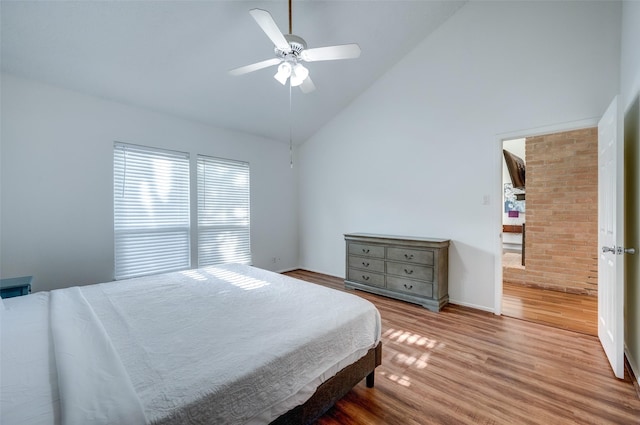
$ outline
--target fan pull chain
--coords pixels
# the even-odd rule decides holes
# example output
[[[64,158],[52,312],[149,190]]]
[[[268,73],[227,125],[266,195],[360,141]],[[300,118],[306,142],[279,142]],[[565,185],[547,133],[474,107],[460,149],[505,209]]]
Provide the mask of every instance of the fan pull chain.
[[[290,166],[292,170],[293,168],[293,157],[292,136],[292,87],[290,82],[289,87],[289,140]]]

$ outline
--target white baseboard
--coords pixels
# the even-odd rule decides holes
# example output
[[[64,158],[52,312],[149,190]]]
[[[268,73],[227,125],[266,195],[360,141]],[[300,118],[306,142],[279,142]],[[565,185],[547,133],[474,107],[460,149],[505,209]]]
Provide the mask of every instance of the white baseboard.
[[[303,270],[315,273],[317,273],[333,277],[341,279],[344,279],[344,276],[337,276],[333,274],[328,272],[315,269],[307,268],[309,267],[303,267],[301,266],[296,269],[298,269]]]
[[[494,309],[489,307],[477,305],[475,304],[458,301],[458,300],[451,299],[450,298],[449,303],[471,308],[480,310],[492,313],[496,313]]]
[[[288,268],[276,271],[274,272],[277,273],[283,273],[292,271],[300,269],[299,267],[294,267],[292,268]]]
[[[627,346],[625,345],[625,356],[628,363],[631,369],[635,376],[637,388],[640,387],[640,369],[636,360],[631,356]]]

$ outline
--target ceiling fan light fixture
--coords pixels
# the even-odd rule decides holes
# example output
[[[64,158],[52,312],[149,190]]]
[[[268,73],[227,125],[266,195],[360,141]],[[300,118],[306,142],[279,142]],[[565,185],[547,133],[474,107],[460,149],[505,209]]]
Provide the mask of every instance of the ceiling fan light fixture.
[[[295,87],[301,85],[308,76],[310,72],[301,64],[297,64],[293,69],[291,75],[291,86]]]
[[[284,62],[279,65],[277,73],[274,76],[275,79],[283,85],[284,85],[289,77],[292,73],[292,69],[291,65],[287,62]]]

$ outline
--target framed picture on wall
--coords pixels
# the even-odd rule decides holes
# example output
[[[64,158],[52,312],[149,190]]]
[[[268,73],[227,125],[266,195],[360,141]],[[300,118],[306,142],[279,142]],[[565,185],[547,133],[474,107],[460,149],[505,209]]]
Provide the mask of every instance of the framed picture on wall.
[[[504,212],[508,214],[511,212],[525,213],[525,200],[517,200],[516,194],[512,183],[504,183],[504,197],[505,201]]]

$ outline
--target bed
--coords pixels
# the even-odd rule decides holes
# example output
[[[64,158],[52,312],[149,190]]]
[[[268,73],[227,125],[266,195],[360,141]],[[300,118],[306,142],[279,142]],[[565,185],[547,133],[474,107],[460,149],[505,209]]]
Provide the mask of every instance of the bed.
[[[232,264],[39,293],[4,300],[1,311],[0,422],[6,425],[62,424],[66,425],[141,424],[175,425],[216,424],[300,424],[312,422],[365,377],[367,386],[373,386],[374,368],[381,363],[380,316],[373,304],[357,296],[248,266]]]

